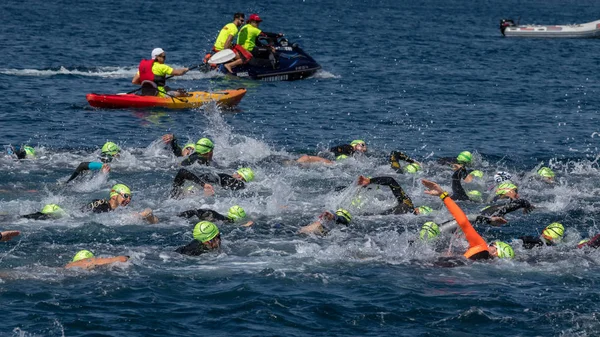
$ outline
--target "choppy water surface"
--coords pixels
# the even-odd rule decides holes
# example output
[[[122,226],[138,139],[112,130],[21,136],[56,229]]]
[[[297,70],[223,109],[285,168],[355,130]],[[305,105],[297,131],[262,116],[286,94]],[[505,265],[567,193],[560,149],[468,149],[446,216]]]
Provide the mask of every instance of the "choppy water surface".
[[[352,1],[322,3],[308,0],[289,2],[183,4],[176,2],[9,2],[0,15],[3,46],[0,69],[0,131],[2,144],[32,144],[39,152],[37,160],[17,162],[0,157],[0,229],[18,229],[23,235],[0,246],[0,297],[4,311],[0,335],[214,335],[293,336],[320,335],[360,336],[401,335],[596,335],[600,325],[597,313],[600,252],[573,249],[580,239],[598,233],[598,111],[597,56],[600,50],[597,40],[520,40],[500,38],[499,18],[521,18],[521,22],[566,24],[596,20],[599,4],[593,1],[424,2]],[[260,13],[265,31],[283,32],[310,53],[324,68],[314,78],[295,82],[258,83],[192,72],[173,82],[176,86],[199,90],[246,87],[249,92],[236,110],[222,112],[212,105],[200,110],[96,110],[86,105],[86,92],[127,92],[138,61],[159,45],[167,51],[169,65],[182,66],[197,63],[220,28],[237,11]],[[434,262],[448,250],[448,239],[436,245],[410,244],[423,221],[444,221],[450,217],[438,199],[425,196],[418,180],[426,176],[449,188],[451,171],[435,159],[454,155],[465,149],[475,153],[475,166],[487,174],[468,188],[486,192],[496,169],[508,170],[517,176],[521,195],[537,207],[529,216],[518,212],[508,215],[509,224],[500,228],[479,228],[486,239],[512,241],[518,258],[453,268],[434,267]],[[218,172],[231,172],[241,165],[254,167],[257,179],[242,193],[218,191],[215,197],[196,195],[179,201],[167,198],[179,161],[158,141],[164,133],[175,133],[182,141],[208,136],[215,140]],[[315,220],[321,211],[349,206],[356,188],[335,193],[336,186],[351,186],[359,175],[394,175],[418,205],[431,205],[436,211],[428,216],[363,216],[361,212],[376,212],[394,204],[386,190],[369,190],[363,210],[353,209],[353,224],[322,238],[296,236],[296,229]],[[251,229],[222,224],[223,249],[200,257],[186,257],[172,251],[192,239],[193,222],[175,216],[182,210],[205,207],[224,213],[233,203],[243,206],[256,223]],[[357,139],[366,139],[371,154],[328,167],[284,166],[283,161]],[[60,185],[81,161],[94,160],[102,143],[115,140],[125,151],[108,176],[89,176],[67,187]],[[105,197],[113,183],[127,183],[134,191],[130,207],[110,214],[90,215],[77,211],[90,200]],[[88,272],[61,269],[79,249],[89,249],[101,256],[130,255],[130,262]],[[544,225],[558,220],[567,227],[564,245],[524,251],[516,237],[539,234]],[[397,175],[384,162],[389,150],[401,150],[426,164],[419,175]],[[61,204],[71,215],[55,222],[18,219],[52,202]],[[555,169],[558,183],[552,186],[529,178],[541,164]],[[130,214],[150,206],[162,222],[149,226]],[[467,213],[476,213],[483,205],[462,202]],[[456,252],[463,250],[460,241],[452,241]]]

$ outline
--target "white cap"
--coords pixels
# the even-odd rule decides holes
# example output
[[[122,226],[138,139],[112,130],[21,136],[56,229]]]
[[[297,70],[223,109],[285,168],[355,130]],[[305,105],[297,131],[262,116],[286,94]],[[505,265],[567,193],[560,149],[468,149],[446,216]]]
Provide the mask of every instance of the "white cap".
[[[153,49],[151,54],[151,58],[154,59],[159,55],[165,52],[164,51],[162,48],[156,48],[154,49]]]

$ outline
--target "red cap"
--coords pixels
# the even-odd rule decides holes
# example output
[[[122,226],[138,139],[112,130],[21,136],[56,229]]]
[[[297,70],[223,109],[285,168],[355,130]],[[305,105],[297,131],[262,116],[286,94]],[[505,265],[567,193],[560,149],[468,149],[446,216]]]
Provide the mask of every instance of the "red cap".
[[[248,20],[249,21],[263,22],[262,21],[262,19],[256,14],[251,14]]]

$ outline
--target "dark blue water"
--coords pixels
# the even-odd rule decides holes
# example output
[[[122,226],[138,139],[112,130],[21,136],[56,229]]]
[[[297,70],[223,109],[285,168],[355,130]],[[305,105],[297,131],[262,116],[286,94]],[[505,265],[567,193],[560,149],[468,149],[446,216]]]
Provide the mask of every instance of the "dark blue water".
[[[0,59],[0,144],[32,144],[39,153],[37,160],[18,162],[0,158],[0,229],[18,229],[22,236],[0,246],[0,298],[3,313],[0,335],[34,336],[133,335],[356,336],[597,335],[600,253],[572,249],[580,239],[597,233],[599,183],[598,152],[598,40],[524,40],[500,38],[499,19],[521,17],[521,23],[578,23],[597,20],[598,1],[331,1],[294,1],[187,3],[163,1],[25,1],[2,4],[0,34],[3,47]],[[313,56],[324,68],[314,78],[295,82],[260,83],[192,72],[172,82],[174,86],[197,90],[246,87],[249,91],[237,110],[221,112],[213,106],[200,110],[98,110],[88,107],[84,94],[132,91],[131,79],[141,58],[147,58],[155,46],[167,50],[167,64],[182,66],[197,64],[220,29],[236,11],[261,14],[263,30],[283,33]],[[432,265],[448,246],[408,245],[424,221],[444,221],[450,217],[438,200],[425,196],[418,180],[430,177],[449,189],[451,171],[434,163],[437,157],[454,156],[465,149],[475,153],[475,166],[486,172],[486,178],[471,187],[486,191],[497,168],[517,174],[521,195],[537,206],[533,214],[512,213],[505,227],[480,229],[486,240],[509,240],[516,249],[516,260],[443,269]],[[296,229],[315,220],[320,211],[349,205],[352,194],[332,192],[335,186],[352,184],[358,175],[395,175],[418,206],[427,204],[437,209],[431,216],[362,216],[356,211],[352,225],[322,238],[297,236]],[[164,133],[174,133],[184,140],[208,136],[216,142],[215,159],[230,173],[242,163],[252,166],[258,177],[243,194],[218,191],[216,197],[197,196],[176,201],[166,198],[179,162],[158,141]],[[234,203],[243,206],[257,224],[249,229],[224,224],[222,251],[191,259],[172,252],[190,240],[193,224],[174,215],[183,210],[205,207],[224,212]],[[327,167],[300,168],[266,160],[275,156],[292,158],[356,139],[366,139],[371,156]],[[95,160],[98,148],[107,140],[118,142],[125,152],[108,177],[94,175],[66,188],[58,186],[81,161]],[[128,209],[103,215],[80,214],[77,210],[91,199],[105,197],[111,185],[120,182],[132,186],[134,198]],[[79,249],[88,249],[101,256],[130,255],[130,262],[88,272],[61,269]],[[552,221],[561,221],[567,229],[564,243],[557,247],[525,251],[516,237],[537,234]],[[399,149],[425,163],[423,173],[399,177],[383,162],[386,152]],[[58,221],[33,221],[16,218],[52,202],[61,204],[71,215]],[[541,164],[554,168],[558,183],[552,187],[526,178]],[[129,212],[151,207],[162,222],[147,226]],[[388,193],[377,191],[368,211],[382,210],[393,203]],[[466,211],[473,213],[483,206],[464,202]]]

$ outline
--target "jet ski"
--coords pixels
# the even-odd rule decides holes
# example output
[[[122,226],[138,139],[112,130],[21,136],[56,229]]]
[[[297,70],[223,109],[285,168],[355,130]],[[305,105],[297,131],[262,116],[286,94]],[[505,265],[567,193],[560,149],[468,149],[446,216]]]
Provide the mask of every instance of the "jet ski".
[[[313,75],[313,74],[322,67],[296,43],[290,44],[287,39],[281,37],[276,39],[265,37],[259,37],[257,47],[260,51],[246,64],[234,68],[234,76],[264,81],[289,81],[307,78]],[[206,71],[216,70],[225,74],[230,74],[223,64],[211,66],[209,63],[205,63],[201,70]],[[274,47],[275,53],[270,52],[270,47]]]

